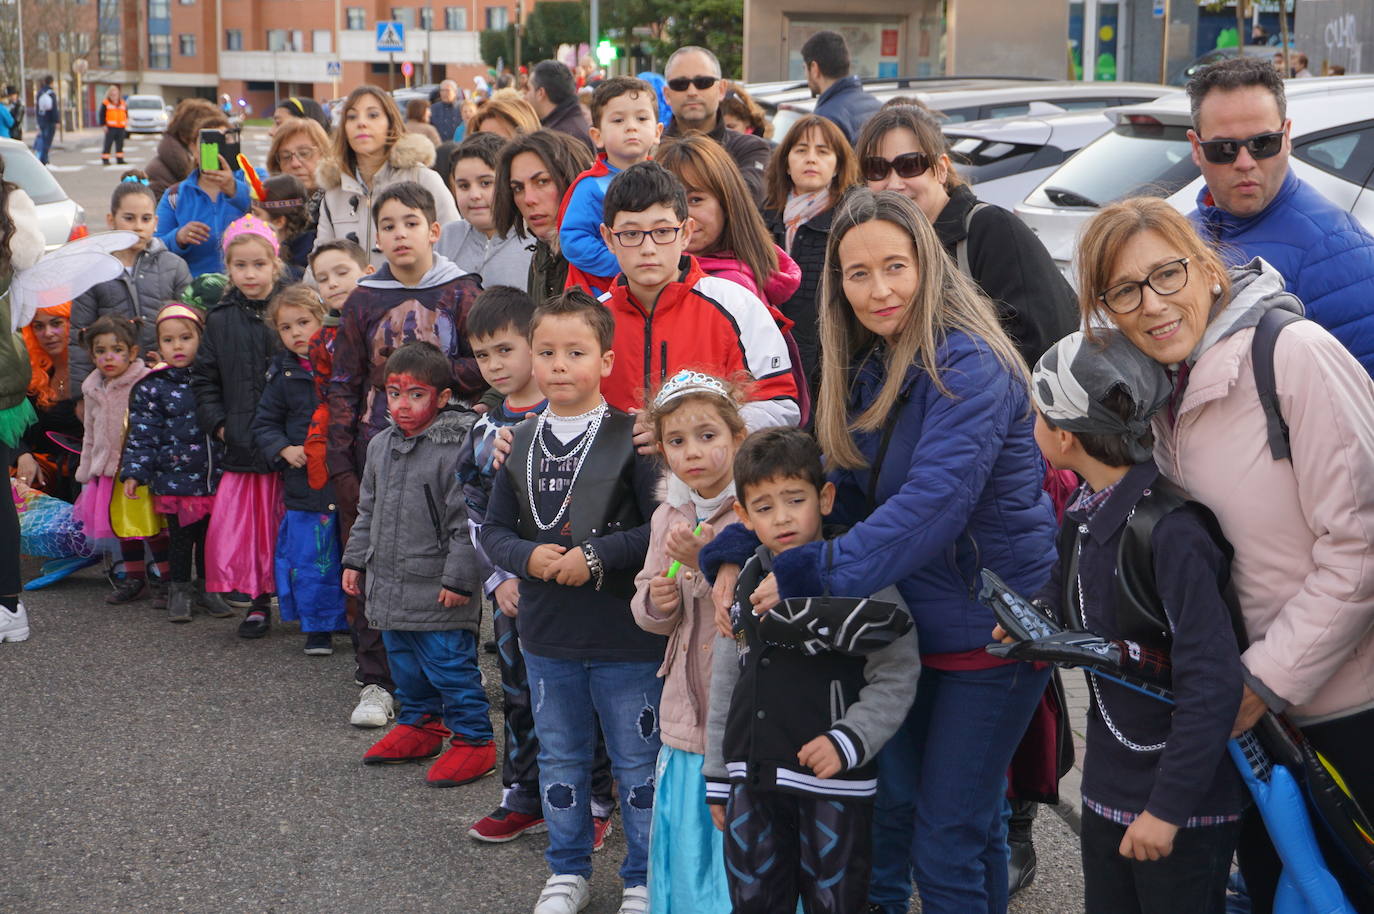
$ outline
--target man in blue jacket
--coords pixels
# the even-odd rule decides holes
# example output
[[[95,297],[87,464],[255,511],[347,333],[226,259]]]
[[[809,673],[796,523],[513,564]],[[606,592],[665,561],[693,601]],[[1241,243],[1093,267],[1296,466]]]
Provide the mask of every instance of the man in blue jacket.
[[[1329,331],[1374,375],[1374,237],[1350,214],[1293,174],[1289,167],[1291,121],[1287,119],[1283,82],[1268,61],[1243,57],[1224,61],[1202,70],[1188,85],[1194,128],[1189,131],[1193,157],[1206,181],[1192,218],[1203,237],[1219,245],[1233,265],[1260,256],[1283,274],[1288,290],[1304,303],[1308,316]]]
[[[865,121],[882,106],[879,100],[865,93],[858,77],[850,75],[850,53],[844,38],[835,31],[822,30],[813,35],[802,45],[801,54],[806,68],[808,84],[813,96],[819,96],[813,113],[827,118],[838,126],[852,145]]]

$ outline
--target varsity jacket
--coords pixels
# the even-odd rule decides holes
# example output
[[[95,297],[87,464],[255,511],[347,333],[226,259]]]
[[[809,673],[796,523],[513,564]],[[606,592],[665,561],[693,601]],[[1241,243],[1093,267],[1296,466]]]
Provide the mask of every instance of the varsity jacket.
[[[603,207],[606,191],[613,178],[622,171],[610,165],[604,152],[599,155],[591,168],[581,173],[569,187],[562,201],[558,215],[558,241],[561,252],[569,263],[567,287],[580,286],[596,296],[607,291],[620,271],[617,259],[601,237],[600,226],[603,221]]]
[[[786,341],[779,327],[779,315],[737,283],[705,274],[695,256],[683,255],[678,279],[668,285],[649,309],[635,300],[622,273],[601,300],[615,315],[614,350],[617,356],[610,376],[602,381],[602,393],[611,405],[622,411],[642,406],[644,392],[652,390],[677,371],[688,368],[727,378],[743,370],[753,378],[750,402],[741,410],[749,430],[776,425],[798,425],[800,418],[797,388]]]
[[[772,554],[761,545],[741,570],[730,611],[735,640],[719,638],[714,647],[704,773],[707,783],[707,803],[725,805],[731,782],[745,784],[752,790],[773,790],[870,803],[877,786],[876,753],[900,726],[914,700],[920,663],[914,628],[868,656],[853,656],[826,649],[814,654],[765,640],[760,634],[760,620],[751,609],[750,596],[772,567]],[[796,760],[801,747],[823,733],[832,742],[842,765],[840,773],[823,780]]]

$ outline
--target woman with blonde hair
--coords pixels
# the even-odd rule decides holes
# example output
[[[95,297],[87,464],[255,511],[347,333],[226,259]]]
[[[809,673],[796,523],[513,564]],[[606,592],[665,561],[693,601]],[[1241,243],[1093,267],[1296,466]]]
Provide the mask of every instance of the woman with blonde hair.
[[[268,175],[291,175],[301,181],[307,191],[307,206],[312,227],[318,222],[320,206],[324,196],[324,189],[318,184],[317,171],[320,165],[333,157],[333,151],[329,135],[315,120],[308,118],[291,118],[283,121],[273,136],[267,159]]]
[[[467,126],[467,135],[485,132],[494,133],[510,141],[518,136],[532,133],[540,129],[540,120],[533,107],[513,90],[498,90],[492,97],[480,105]]]
[[[407,134],[403,118],[390,93],[368,84],[351,91],[341,110],[340,125],[335,134],[332,157],[321,162],[317,170],[318,183],[325,191],[317,223],[316,246],[338,239],[352,239],[368,252],[373,266],[380,269],[385,260],[377,248],[376,232],[371,213],[372,201],[386,186],[405,181],[419,182],[434,197],[439,225],[459,218],[454,199],[443,179],[430,167],[435,161],[435,145],[421,135]]]

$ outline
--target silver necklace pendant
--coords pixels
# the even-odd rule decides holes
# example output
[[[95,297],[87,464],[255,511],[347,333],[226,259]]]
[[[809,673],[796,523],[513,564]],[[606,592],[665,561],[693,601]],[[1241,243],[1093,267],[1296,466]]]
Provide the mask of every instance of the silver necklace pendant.
[[[564,498],[554,518],[547,524],[541,519],[537,502],[533,469],[535,449],[532,445],[527,453],[526,482],[531,515],[537,528],[543,531],[553,529],[561,520],[570,505],[572,493],[607,410],[607,404],[603,401],[597,408],[577,416],[560,418],[575,420],[590,417],[590,423],[579,446],[567,455],[561,458],[550,454],[544,441],[544,433],[547,426],[548,410],[540,414],[534,434],[539,443],[540,449],[549,460],[576,459],[576,464]]]

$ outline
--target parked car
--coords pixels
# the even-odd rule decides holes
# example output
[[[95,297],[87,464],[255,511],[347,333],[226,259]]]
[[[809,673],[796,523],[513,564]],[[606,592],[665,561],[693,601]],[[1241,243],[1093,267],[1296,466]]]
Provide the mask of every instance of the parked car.
[[[53,176],[24,143],[7,138],[0,138],[0,156],[4,161],[4,179],[16,185],[27,193],[34,201],[47,250],[51,250],[69,241],[84,237],[89,234],[84,209],[68,197],[66,193]]]
[[[1175,73],[1170,80],[1170,85],[1183,86],[1203,68],[1220,61],[1238,56],[1236,48],[1216,48],[1206,52]],[[1246,45],[1243,50],[1246,57],[1270,58],[1281,51],[1279,46],[1259,45]]]
[[[133,133],[160,133],[166,130],[169,108],[162,96],[156,95],[133,95],[127,97],[126,102],[128,113],[128,132]]]
[[[1116,108],[1106,112],[1115,125],[1048,176],[1014,209],[1042,241],[1067,275],[1080,229],[1100,206],[1138,194],[1165,197],[1179,212],[1193,213],[1203,181],[1187,136],[1192,120],[1186,93],[1176,91],[1149,103]],[[1374,76],[1286,80],[1287,113],[1293,124],[1291,169],[1335,203],[1351,211],[1362,224],[1374,230],[1374,118]]]
[[[1085,111],[1151,100],[1168,91],[1167,87],[1148,83],[1060,81],[978,77],[954,79],[885,81],[875,80],[865,89],[882,100],[898,96],[912,96],[940,114],[946,124],[1001,118],[1028,114],[1034,102],[1047,103],[1065,111]],[[782,137],[795,121],[814,109],[815,99],[807,97],[782,103],[773,120],[775,137]]]

